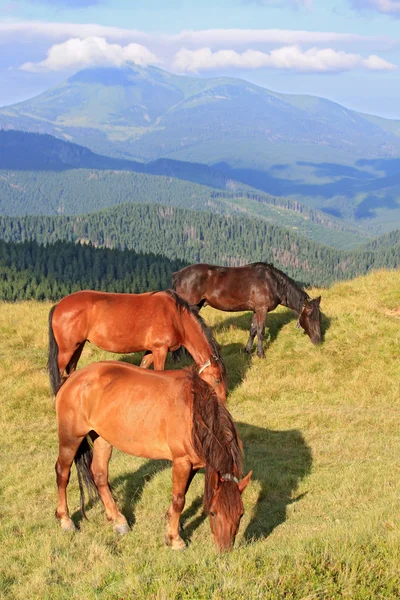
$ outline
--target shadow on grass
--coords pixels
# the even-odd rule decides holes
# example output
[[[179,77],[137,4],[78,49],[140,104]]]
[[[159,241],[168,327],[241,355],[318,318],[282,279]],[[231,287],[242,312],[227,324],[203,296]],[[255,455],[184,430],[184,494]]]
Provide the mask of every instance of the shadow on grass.
[[[253,472],[252,482],[260,482],[261,489],[257,502],[251,509],[252,516],[244,534],[244,540],[260,539],[268,537],[274,529],[286,520],[288,506],[301,500],[305,495],[294,496],[302,479],[310,473],[312,464],[312,453],[299,430],[274,431],[244,423],[237,423],[238,429],[244,446],[245,460],[245,474],[252,468]],[[133,473],[125,473],[115,478],[111,483],[112,488],[123,486],[123,500],[120,509],[127,519],[130,526],[135,525],[135,508],[141,498],[145,485],[150,485],[154,476],[171,466],[170,461],[150,460]],[[202,503],[202,496],[197,496],[184,511],[181,518],[182,527],[187,524],[182,534],[183,538],[189,543],[194,532],[207,517],[204,512],[198,513]],[[73,520],[78,526],[83,517],[78,510],[73,516]],[[171,498],[166,494],[164,510],[167,511]],[[97,500],[92,500],[85,505],[88,511]]]
[[[287,519],[287,506],[299,501],[304,495],[294,496],[301,480],[310,473],[312,464],[312,452],[299,430],[274,431],[244,423],[237,423],[239,433],[244,445],[245,461],[245,474],[248,470],[253,469],[252,481],[258,481],[261,485],[260,495],[256,504],[253,509],[253,515],[243,537],[247,540],[265,538],[278,526]]]
[[[127,519],[128,523],[131,527],[135,524],[135,517],[134,513],[136,505],[140,501],[145,485],[151,481],[155,475],[164,470],[171,467],[171,462],[167,460],[150,460],[139,467],[137,471],[121,474],[110,482],[110,486],[112,491],[121,485],[124,485],[123,500],[122,505],[117,501],[118,507]],[[79,509],[71,516],[76,526],[79,526],[84,517]],[[99,497],[91,497],[85,505],[85,510],[88,511],[97,503],[101,501]],[[165,511],[169,508],[167,504]]]

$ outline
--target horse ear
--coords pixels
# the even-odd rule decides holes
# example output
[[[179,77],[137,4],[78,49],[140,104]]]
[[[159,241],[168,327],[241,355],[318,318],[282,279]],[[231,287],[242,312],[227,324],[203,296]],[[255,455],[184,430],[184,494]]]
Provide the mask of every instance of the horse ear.
[[[321,296],[318,297],[313,300],[313,303],[318,307],[320,306],[321,298]]]
[[[220,484],[220,479],[219,475],[217,471],[213,471],[211,475],[211,485],[214,492],[219,488]]]
[[[252,469],[243,479],[239,481],[238,486],[241,495],[249,483],[253,472]]]

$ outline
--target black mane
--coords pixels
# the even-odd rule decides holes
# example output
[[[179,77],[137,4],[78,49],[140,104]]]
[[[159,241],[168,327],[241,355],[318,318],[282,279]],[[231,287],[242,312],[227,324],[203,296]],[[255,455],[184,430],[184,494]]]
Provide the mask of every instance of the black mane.
[[[258,262],[251,264],[251,267],[256,268],[262,268],[269,276],[275,287],[275,292],[281,303],[300,312],[302,306],[309,296],[293,279],[270,263]]]

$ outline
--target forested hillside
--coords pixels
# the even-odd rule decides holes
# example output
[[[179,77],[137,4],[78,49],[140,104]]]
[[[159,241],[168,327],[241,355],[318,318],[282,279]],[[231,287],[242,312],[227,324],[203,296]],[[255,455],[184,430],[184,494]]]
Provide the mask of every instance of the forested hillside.
[[[219,190],[187,181],[180,180],[167,176],[157,176],[141,173],[113,170],[70,169],[62,171],[0,171],[0,213],[11,216],[32,215],[82,214],[123,203],[156,203],[217,213],[240,214],[266,219],[281,226],[293,228],[306,237],[340,248],[351,248],[363,242],[367,234],[361,229],[349,226],[331,216],[304,206],[296,201],[278,198],[246,189],[235,189],[233,182],[230,190]]]
[[[88,215],[73,217],[0,217],[0,237],[9,243],[33,240],[43,244],[53,243],[59,240],[89,242],[97,246],[119,249],[131,249],[143,253],[154,253],[172,260],[180,260],[187,263],[206,262],[231,266],[258,261],[271,262],[299,281],[314,285],[328,285],[336,280],[347,279],[367,272],[373,268],[397,268],[400,264],[400,231],[390,233],[390,244],[385,236],[362,249],[350,252],[339,251],[304,239],[294,233],[262,221],[229,215],[221,215],[202,212],[197,213],[172,207],[129,204]]]
[[[119,251],[108,249],[97,249],[92,246],[61,242],[46,246],[40,245],[35,242],[27,242],[17,244],[0,241],[0,299],[7,301],[29,299],[42,300],[47,299],[56,300],[70,293],[83,289],[93,289],[114,292],[125,292],[136,293],[171,288],[171,273],[185,266],[183,262],[178,260],[172,261],[166,258],[152,254],[140,254],[131,250]]]

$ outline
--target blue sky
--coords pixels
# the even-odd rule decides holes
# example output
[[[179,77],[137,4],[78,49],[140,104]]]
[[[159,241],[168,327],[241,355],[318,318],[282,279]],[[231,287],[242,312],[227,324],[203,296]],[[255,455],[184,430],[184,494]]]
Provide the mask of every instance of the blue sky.
[[[80,69],[92,65],[123,65],[130,61],[143,65],[152,64],[177,73],[202,77],[226,75],[239,77],[277,91],[322,96],[358,110],[400,119],[400,0],[205,0],[201,2],[182,0],[0,0],[0,105],[7,105],[33,96],[61,81]]]

